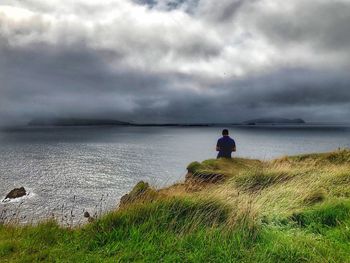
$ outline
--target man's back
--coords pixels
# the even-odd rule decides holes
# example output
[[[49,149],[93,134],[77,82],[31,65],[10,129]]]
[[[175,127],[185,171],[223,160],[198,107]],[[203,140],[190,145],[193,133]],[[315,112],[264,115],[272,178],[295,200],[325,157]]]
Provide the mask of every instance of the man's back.
[[[235,141],[227,135],[219,139],[217,143],[217,149],[219,152],[217,158],[231,158],[231,154],[235,149]]]

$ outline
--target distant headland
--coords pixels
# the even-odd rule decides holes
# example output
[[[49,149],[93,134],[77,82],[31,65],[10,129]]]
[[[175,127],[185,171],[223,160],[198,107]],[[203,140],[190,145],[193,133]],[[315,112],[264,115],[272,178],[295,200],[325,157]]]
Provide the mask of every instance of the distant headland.
[[[186,124],[180,123],[135,123],[122,121],[111,119],[91,119],[69,118],[56,118],[54,119],[34,119],[29,122],[27,126],[86,126],[130,126],[153,127],[161,127],[163,126],[168,127],[175,126],[173,127],[180,126],[178,127],[186,126],[193,127],[210,126],[215,124],[211,124],[185,123]]]
[[[52,119],[35,119],[31,120],[28,124],[28,126],[115,126],[132,125],[130,124],[132,123],[115,120],[109,119],[91,119],[71,118],[56,118]]]
[[[282,125],[307,124],[304,120],[299,118],[297,119],[275,118],[262,118],[250,120],[242,122],[232,123],[138,123],[128,122],[111,119],[95,119],[91,118],[87,119],[83,118],[54,118],[52,119],[34,119],[29,122],[27,126],[129,126],[152,127],[204,127],[227,126],[242,126],[265,125]]]

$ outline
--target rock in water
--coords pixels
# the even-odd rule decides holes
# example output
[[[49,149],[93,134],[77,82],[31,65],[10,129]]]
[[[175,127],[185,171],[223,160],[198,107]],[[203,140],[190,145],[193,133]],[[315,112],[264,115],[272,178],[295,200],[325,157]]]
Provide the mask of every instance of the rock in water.
[[[19,187],[21,188],[16,188],[12,190],[6,195],[5,199],[13,199],[21,197],[26,195],[27,194],[25,188],[23,187]]]
[[[84,217],[88,219],[88,222],[93,222],[96,220],[92,217],[91,217],[89,212],[87,211],[84,212]]]

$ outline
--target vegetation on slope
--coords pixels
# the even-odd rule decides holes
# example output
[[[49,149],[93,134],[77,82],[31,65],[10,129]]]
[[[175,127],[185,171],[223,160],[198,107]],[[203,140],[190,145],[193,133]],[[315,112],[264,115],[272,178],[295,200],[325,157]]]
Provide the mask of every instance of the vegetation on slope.
[[[285,157],[268,162],[236,158],[232,160],[210,160],[200,163],[196,162],[189,165],[189,173],[185,182],[160,190],[151,189],[148,184],[140,183],[126,196],[120,209],[109,213],[91,223],[79,228],[69,229],[59,227],[55,222],[51,221],[35,226],[24,226],[0,225],[0,262],[30,262],[39,261],[62,262],[127,262],[134,261],[157,262],[295,262],[350,262],[350,150],[341,150],[330,153]],[[220,180],[212,179],[219,175]]]

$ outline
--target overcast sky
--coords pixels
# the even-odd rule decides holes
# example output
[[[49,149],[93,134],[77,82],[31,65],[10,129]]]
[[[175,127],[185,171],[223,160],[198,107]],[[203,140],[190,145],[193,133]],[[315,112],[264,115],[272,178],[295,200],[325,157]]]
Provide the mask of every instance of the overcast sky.
[[[219,0],[49,0],[0,0],[0,124],[21,124],[37,117],[61,117],[108,118],[139,122],[233,122],[262,117],[303,118],[308,121],[350,121],[350,0]]]

